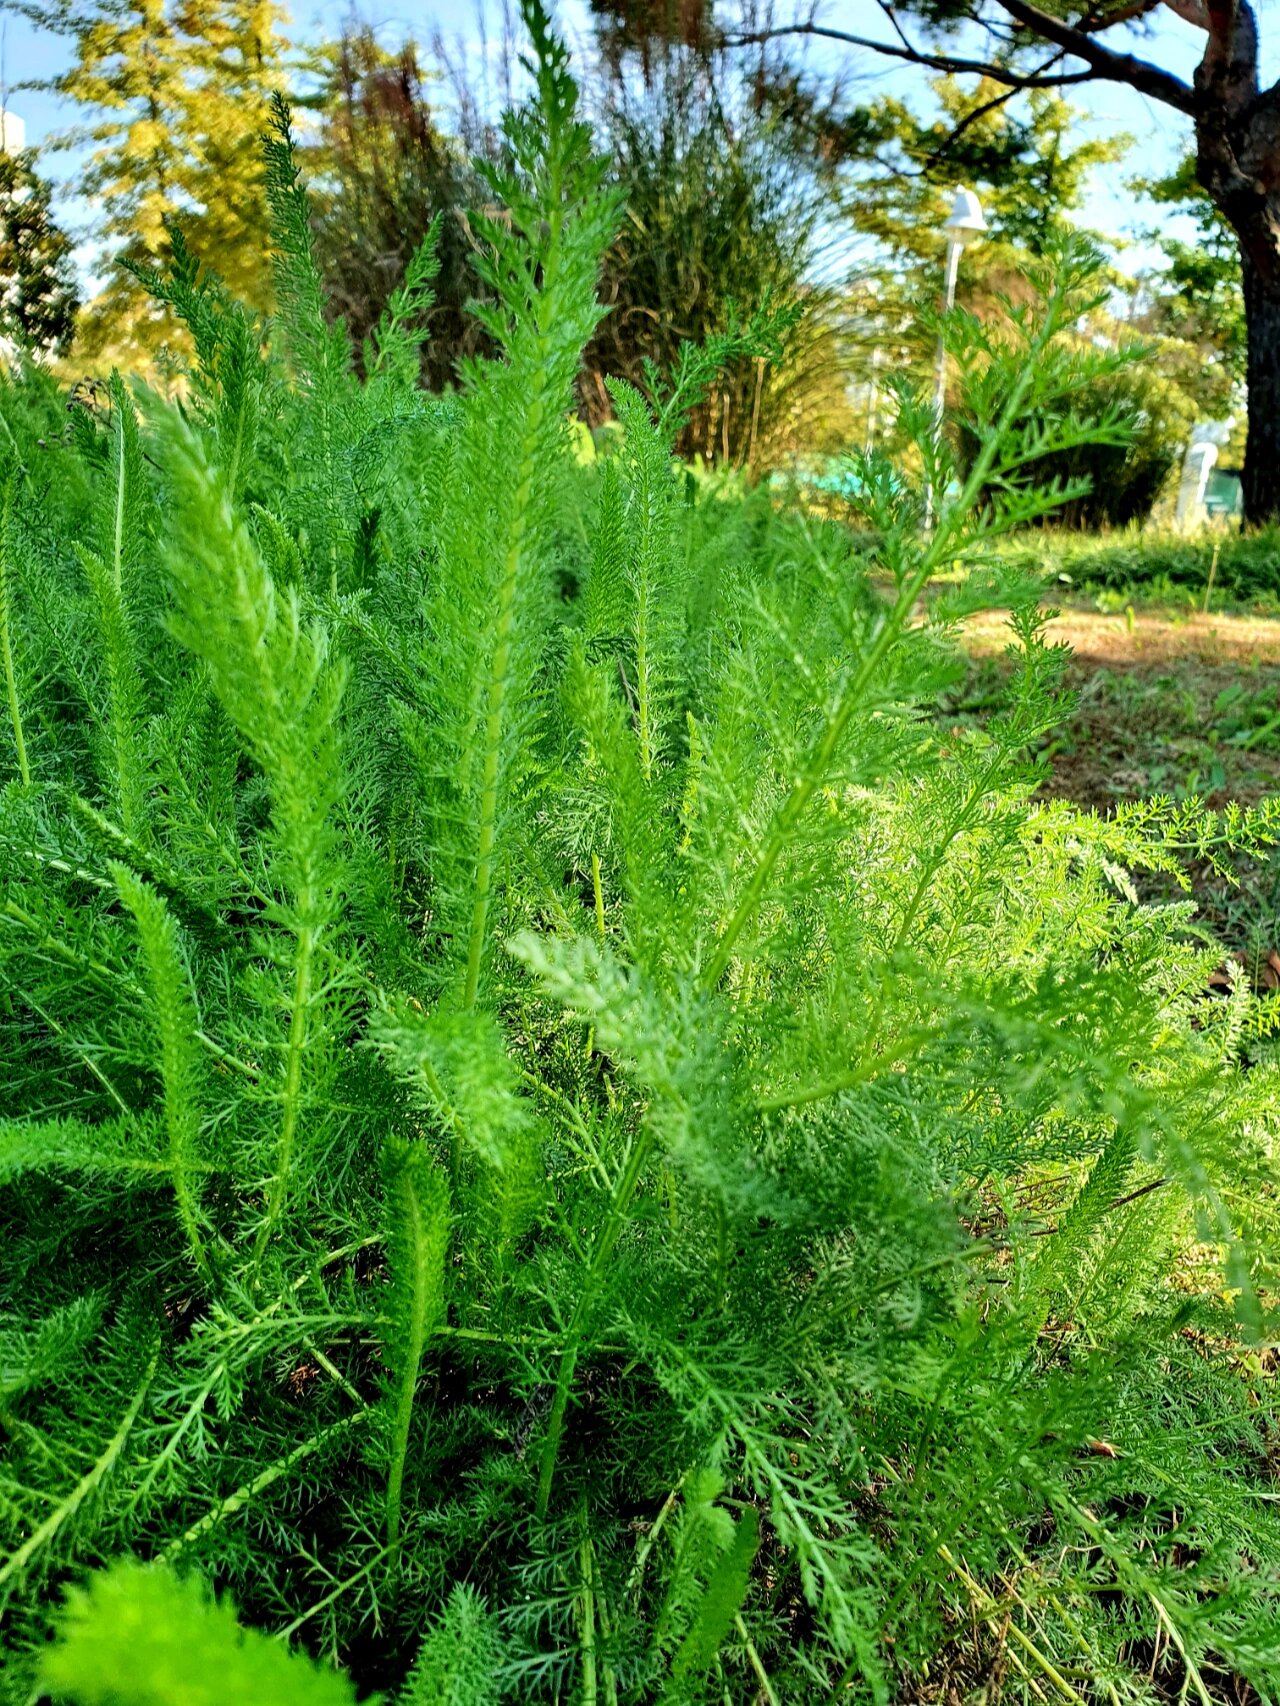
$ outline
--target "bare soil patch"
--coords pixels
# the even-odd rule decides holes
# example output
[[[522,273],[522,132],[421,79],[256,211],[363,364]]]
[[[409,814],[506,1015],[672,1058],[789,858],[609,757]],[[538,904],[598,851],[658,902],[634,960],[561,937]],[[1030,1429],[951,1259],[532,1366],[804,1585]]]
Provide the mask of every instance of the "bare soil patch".
[[[1261,616],[1225,614],[1170,615],[1152,611],[1105,613],[1084,609],[1066,609],[1048,623],[1049,638],[1071,646],[1079,666],[1128,670],[1148,669],[1192,659],[1207,663],[1243,665],[1280,664],[1280,620]],[[1001,612],[982,612],[964,624],[964,645],[975,658],[1000,653],[1007,642],[1007,629]]]

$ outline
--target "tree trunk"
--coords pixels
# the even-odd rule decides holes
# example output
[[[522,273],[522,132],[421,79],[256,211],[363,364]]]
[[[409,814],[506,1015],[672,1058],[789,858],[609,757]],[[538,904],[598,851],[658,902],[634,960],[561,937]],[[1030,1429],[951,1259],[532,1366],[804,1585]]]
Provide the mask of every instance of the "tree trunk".
[[[1194,75],[1197,178],[1238,238],[1247,333],[1248,438],[1242,482],[1243,520],[1247,528],[1280,522],[1280,200],[1276,193],[1280,175],[1280,86],[1260,92],[1257,24],[1251,0],[1190,0],[1193,19],[1207,32],[1204,56]]]
[[[1280,522],[1280,287],[1264,280],[1246,244],[1240,246],[1247,336],[1248,432],[1242,481],[1243,521],[1246,529]]]

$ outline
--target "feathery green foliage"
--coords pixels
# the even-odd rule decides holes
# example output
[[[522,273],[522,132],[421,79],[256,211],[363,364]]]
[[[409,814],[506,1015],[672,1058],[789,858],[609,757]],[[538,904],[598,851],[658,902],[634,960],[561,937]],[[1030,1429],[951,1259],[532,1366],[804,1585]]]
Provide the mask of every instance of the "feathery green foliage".
[[[402,1489],[415,1394],[423,1353],[432,1331],[444,1316],[444,1275],[448,1246],[448,1191],[444,1178],[420,1144],[398,1143],[388,1156],[386,1190],[388,1214],[387,1244],[392,1283],[388,1303],[389,1325],[385,1345],[394,1401],[387,1497],[387,1532],[389,1545],[394,1546],[399,1538]]]
[[[240,1629],[228,1602],[215,1602],[196,1577],[180,1578],[164,1568],[121,1561],[94,1579],[87,1591],[75,1590],[63,1618],[61,1642],[44,1657],[40,1680],[55,1699],[76,1702],[80,1706],[216,1706],[231,1700],[253,1701],[259,1706],[347,1706],[355,1697],[349,1684],[260,1634]]]
[[[1095,291],[1092,257],[1067,245],[999,337],[956,318],[966,460],[960,475],[922,397],[899,399],[932,493],[958,492],[923,530],[924,488],[876,456],[858,469],[877,548],[772,498],[683,479],[669,458],[677,423],[725,350],[689,351],[640,393],[615,388],[625,443],[601,462],[580,459],[566,418],[615,211],[578,117],[564,50],[530,0],[532,105],[510,118],[496,187],[510,222],[479,215],[493,349],[445,399],[416,389],[430,241],[356,368],[341,328],[326,325],[284,112],[269,140],[281,316],[264,327],[176,248],[166,297],[191,328],[199,365],[182,411],[118,383],[63,404],[47,376],[20,373],[0,398],[7,732],[0,754],[0,1214],[0,1599],[7,1658],[0,1698],[199,1700],[203,1677],[261,1700],[373,1691],[407,1702],[882,1702],[942,1687],[1038,1700],[1273,1697],[1280,1687],[1274,1514],[1275,1005],[1238,984],[1225,992],[1190,902],[1146,904],[1137,879],[1274,843],[1278,813],[1144,802],[1104,820],[1037,797],[1040,749],[1068,707],[1031,587],[1000,568],[993,542],[1072,494],[1035,486],[1032,465],[1116,424],[1076,416],[1095,363],[1064,336]],[[930,714],[955,669],[953,621],[983,599],[1011,604],[1009,690],[985,730],[953,731]],[[967,563],[965,592],[920,606],[933,574]]]
[[[428,1634],[400,1697],[400,1706],[490,1706],[501,1697],[500,1675],[502,1646],[492,1615],[473,1591],[461,1585],[453,1590],[442,1612]]]

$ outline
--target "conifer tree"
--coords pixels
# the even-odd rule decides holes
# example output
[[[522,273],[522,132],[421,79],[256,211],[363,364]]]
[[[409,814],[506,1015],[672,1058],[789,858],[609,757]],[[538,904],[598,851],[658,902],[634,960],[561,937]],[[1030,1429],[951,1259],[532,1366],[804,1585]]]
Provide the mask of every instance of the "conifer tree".
[[[61,351],[70,340],[78,298],[69,236],[52,220],[50,185],[35,172],[32,151],[10,153],[0,149],[0,340],[31,350],[53,354]]]

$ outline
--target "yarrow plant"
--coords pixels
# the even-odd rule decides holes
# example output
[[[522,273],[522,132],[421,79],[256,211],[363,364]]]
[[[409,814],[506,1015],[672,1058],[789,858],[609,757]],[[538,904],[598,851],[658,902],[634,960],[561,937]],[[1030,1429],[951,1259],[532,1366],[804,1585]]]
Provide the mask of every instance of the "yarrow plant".
[[[924,401],[899,400],[924,468],[916,484],[876,457],[857,470],[875,550],[796,509],[685,480],[670,445],[730,346],[770,352],[763,322],[613,395],[621,448],[584,463],[569,428],[579,356],[601,317],[595,278],[619,212],[539,0],[527,0],[532,102],[508,119],[491,214],[476,216],[496,358],[467,365],[455,395],[417,389],[435,251],[429,235],[356,368],[343,328],[327,321],[284,107],[268,142],[280,312],[264,329],[175,241],[173,268],[150,284],[188,326],[197,358],[179,406],[115,379],[66,410],[46,373],[22,373],[0,394],[0,645],[6,708],[0,817],[0,1034],[3,1038],[0,1575],[7,1701],[295,1703],[772,1703],[1008,1696],[1043,1701],[1272,1698],[1280,1686],[1271,1294],[1276,1252],[1274,1007],[1239,985],[1209,992],[1221,956],[1184,904],[1143,904],[1132,874],[1269,844],[1277,815],[1149,804],[1105,820],[1036,799],[1039,749],[1068,708],[1033,593],[986,576],[990,542],[1074,495],[1031,485],[1029,466],[1082,440],[1072,403],[1107,360],[1062,340],[1092,290],[1093,259],[1070,244],[998,334],[954,321],[969,450],[957,476]],[[952,733],[930,718],[964,600],[1012,600],[1008,697],[986,730]],[[964,596],[922,605],[935,569],[970,564]],[[954,494],[922,532],[922,491]]]

